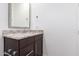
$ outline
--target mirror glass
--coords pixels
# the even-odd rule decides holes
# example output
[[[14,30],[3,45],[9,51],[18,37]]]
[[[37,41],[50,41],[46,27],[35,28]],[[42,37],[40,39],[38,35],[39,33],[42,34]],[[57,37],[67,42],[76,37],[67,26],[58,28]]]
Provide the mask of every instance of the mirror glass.
[[[8,10],[9,16],[8,14],[9,23],[9,27],[18,28],[29,28],[30,27],[30,23],[29,10],[29,3],[9,3],[8,6]]]

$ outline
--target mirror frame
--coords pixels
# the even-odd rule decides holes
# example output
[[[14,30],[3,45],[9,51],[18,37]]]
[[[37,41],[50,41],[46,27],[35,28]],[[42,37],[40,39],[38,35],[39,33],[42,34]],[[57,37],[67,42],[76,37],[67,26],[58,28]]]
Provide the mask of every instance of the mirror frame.
[[[12,22],[11,15],[11,9],[12,11],[11,7],[11,3],[8,3],[8,28],[12,28],[23,29],[30,29],[31,25],[31,4],[29,2],[29,27],[21,27],[11,26],[11,20]]]

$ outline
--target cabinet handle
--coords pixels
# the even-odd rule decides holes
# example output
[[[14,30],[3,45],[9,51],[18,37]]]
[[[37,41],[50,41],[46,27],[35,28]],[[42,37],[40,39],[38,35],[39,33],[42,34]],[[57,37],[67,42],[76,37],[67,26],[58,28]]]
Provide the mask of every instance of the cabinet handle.
[[[12,50],[13,49],[8,49],[9,54]]]
[[[26,56],[28,56],[35,51],[33,51],[33,50],[29,52]]]
[[[5,55],[11,56],[13,55],[8,54],[10,53],[4,52]]]
[[[14,55],[15,56],[17,52],[18,51],[13,51],[12,55]]]

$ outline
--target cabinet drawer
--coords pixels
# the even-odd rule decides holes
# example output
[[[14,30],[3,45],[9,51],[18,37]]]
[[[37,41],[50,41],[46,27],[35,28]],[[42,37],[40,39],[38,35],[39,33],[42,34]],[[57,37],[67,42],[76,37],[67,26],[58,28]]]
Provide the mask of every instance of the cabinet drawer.
[[[10,38],[4,37],[4,47],[5,49],[4,50],[11,49],[15,50],[20,48],[18,48],[19,46],[18,45],[18,41],[14,39]]]
[[[28,46],[29,45],[33,43],[34,43],[34,37],[28,37],[30,38],[25,38],[21,40],[20,41],[20,47],[21,49]]]
[[[27,48],[20,49],[20,55],[23,56],[27,56],[34,55],[34,45],[32,44],[26,47]]]

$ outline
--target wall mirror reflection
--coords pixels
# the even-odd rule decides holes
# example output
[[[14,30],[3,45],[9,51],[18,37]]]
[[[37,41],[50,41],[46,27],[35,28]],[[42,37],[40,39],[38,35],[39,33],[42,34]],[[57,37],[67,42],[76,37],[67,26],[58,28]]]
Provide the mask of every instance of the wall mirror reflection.
[[[8,6],[8,16],[9,24],[8,22],[9,28],[30,28],[30,22],[29,9],[30,11],[29,7],[29,3],[9,3]]]

